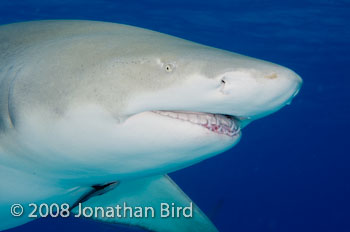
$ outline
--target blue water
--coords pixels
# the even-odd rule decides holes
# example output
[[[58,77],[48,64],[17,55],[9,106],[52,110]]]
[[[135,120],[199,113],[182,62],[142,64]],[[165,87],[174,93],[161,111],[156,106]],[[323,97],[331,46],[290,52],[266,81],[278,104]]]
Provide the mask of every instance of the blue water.
[[[82,19],[99,20],[130,24],[163,32],[208,45],[275,62],[295,70],[304,80],[303,87],[291,106],[286,107],[277,113],[253,123],[244,129],[243,138],[237,146],[225,153],[183,170],[170,174],[176,183],[189,195],[213,221],[220,231],[267,231],[272,232],[319,231],[350,231],[350,160],[349,156],[350,106],[350,2],[329,0],[279,1],[238,0],[234,1],[204,1],[186,0],[168,1],[164,0],[138,1],[84,0],[77,1],[69,0],[46,1],[40,0],[0,0],[0,24],[30,20],[45,19]],[[100,224],[85,220],[61,219],[41,219],[33,222],[9,231],[9,232],[30,231],[126,231],[126,229],[117,230],[112,226]]]

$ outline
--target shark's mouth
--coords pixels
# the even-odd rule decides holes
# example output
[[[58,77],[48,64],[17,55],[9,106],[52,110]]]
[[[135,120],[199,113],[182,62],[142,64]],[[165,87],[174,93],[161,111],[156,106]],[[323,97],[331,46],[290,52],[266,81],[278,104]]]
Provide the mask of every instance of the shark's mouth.
[[[235,117],[227,115],[196,112],[172,111],[151,111],[160,115],[180,120],[189,122],[204,127],[213,132],[220,134],[226,135],[232,137],[234,137],[240,134],[240,127],[238,121]]]

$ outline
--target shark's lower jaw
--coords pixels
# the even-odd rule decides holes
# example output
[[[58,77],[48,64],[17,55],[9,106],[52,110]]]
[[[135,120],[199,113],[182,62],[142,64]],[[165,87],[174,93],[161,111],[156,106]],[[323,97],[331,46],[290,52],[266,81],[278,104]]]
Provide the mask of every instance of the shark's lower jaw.
[[[232,137],[238,136],[240,133],[240,127],[238,122],[233,116],[218,114],[205,113],[197,112],[172,111],[171,111],[151,111],[154,113],[171,118],[189,122],[206,128],[214,133],[226,135]]]

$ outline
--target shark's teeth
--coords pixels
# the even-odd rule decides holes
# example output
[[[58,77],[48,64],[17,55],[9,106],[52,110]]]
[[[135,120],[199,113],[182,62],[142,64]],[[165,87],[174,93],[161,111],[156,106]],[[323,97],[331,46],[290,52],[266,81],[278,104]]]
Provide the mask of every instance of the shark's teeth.
[[[240,129],[238,123],[233,117],[217,114],[191,112],[175,111],[151,111],[163,116],[166,116],[172,118],[190,122],[195,124],[200,125],[212,131],[220,134],[224,134],[232,137],[240,133]]]

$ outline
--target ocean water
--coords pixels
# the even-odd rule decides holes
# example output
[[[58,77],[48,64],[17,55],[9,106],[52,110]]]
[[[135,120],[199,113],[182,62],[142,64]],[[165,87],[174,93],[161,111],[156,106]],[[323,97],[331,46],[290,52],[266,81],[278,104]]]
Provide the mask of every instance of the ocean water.
[[[159,0],[140,1],[96,0],[0,0],[0,24],[31,20],[48,19],[83,19],[107,21],[127,24],[151,29],[212,46],[270,61],[289,67],[298,73],[304,79],[304,84],[300,92],[291,105],[272,115],[254,122],[244,129],[242,138],[239,144],[227,152],[188,168],[169,174],[175,181],[211,219],[220,231],[237,231],[241,232],[262,231],[277,232],[314,231],[345,232],[350,231],[350,154],[349,150],[350,110],[350,1],[321,0],[285,1],[232,0],[220,1],[179,0],[175,1]],[[141,231],[128,228],[118,228],[85,220],[69,219],[40,219],[7,232],[33,231]]]

